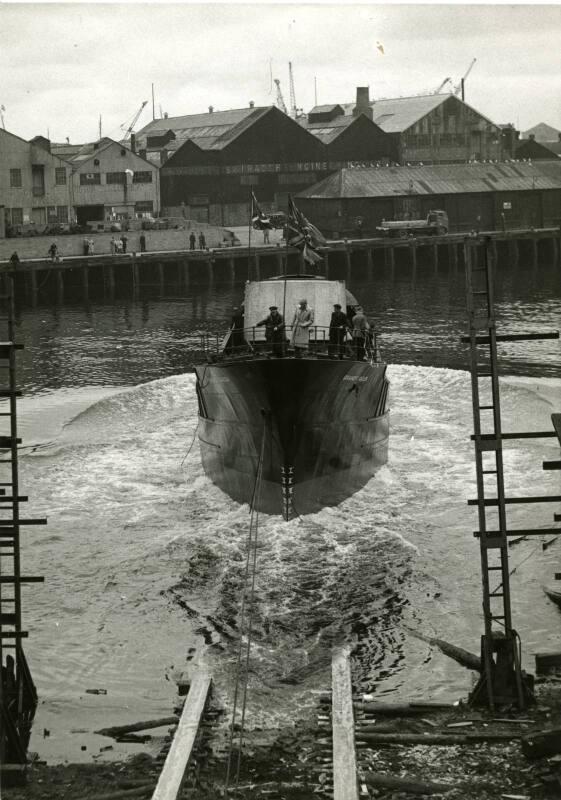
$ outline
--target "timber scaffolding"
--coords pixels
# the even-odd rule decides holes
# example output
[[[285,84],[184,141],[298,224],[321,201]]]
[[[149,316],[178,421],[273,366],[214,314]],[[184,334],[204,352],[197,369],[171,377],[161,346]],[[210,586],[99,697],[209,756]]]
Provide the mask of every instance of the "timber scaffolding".
[[[215,281],[256,280],[287,273],[309,273],[309,268],[298,249],[279,244],[218,248],[198,251],[184,250],[81,256],[66,256],[60,261],[41,259],[22,260],[15,266],[8,261],[0,262],[0,275],[15,275],[18,292],[22,281],[32,303],[36,301],[40,290],[55,283],[57,300],[62,303],[66,281],[74,287],[81,284],[82,296],[88,300],[91,283],[103,281],[104,290],[110,297],[115,294],[116,286],[126,286],[136,296],[143,284],[152,288],[158,284],[160,294],[164,294],[167,283],[187,289],[191,280],[205,280],[211,284]],[[327,278],[344,278],[349,281],[358,275],[372,280],[380,269],[411,268],[414,272],[418,266],[430,265],[434,270],[443,267],[454,270],[465,265],[464,259],[466,235],[462,233],[439,236],[334,240],[318,250],[324,259],[314,268]],[[515,270],[521,262],[525,267],[535,269],[541,263],[561,264],[561,228],[497,231],[486,234],[496,263],[511,265]]]
[[[0,409],[0,421],[4,423],[0,443],[0,463],[2,467],[2,481],[0,485],[0,786],[24,782],[27,763],[27,749],[37,702],[37,694],[25,656],[22,641],[28,634],[22,628],[22,588],[24,584],[42,582],[43,577],[21,575],[20,537],[21,527],[46,523],[45,519],[25,519],[20,516],[20,504],[27,501],[27,497],[19,494],[18,462],[18,445],[22,442],[18,436],[16,398],[21,395],[16,383],[16,354],[23,346],[15,343],[15,326],[13,280],[9,277],[6,282],[7,293],[0,298],[6,308],[5,319],[7,336],[0,344],[0,370],[2,384],[0,395],[6,401]]]

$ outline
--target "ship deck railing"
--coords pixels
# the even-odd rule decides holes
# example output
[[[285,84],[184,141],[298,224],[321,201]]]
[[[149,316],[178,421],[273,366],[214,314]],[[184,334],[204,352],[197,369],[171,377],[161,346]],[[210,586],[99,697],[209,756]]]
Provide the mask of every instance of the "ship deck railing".
[[[274,340],[267,339],[262,325],[239,329],[231,328],[224,337],[207,333],[200,335],[201,349],[209,361],[226,361],[242,359],[247,360],[275,357],[282,358],[294,358],[304,355],[309,357],[351,360],[357,360],[357,343],[362,343],[364,350],[364,360],[382,362],[375,331],[358,332],[347,329],[342,343],[330,342],[330,327],[314,325],[309,327],[309,342],[307,348],[296,348],[290,343],[293,325],[283,325],[284,335]]]

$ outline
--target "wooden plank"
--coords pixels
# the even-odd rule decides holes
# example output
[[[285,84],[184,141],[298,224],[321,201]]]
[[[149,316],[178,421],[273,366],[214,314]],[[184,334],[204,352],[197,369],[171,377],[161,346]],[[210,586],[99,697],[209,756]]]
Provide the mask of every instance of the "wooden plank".
[[[334,652],[332,659],[332,726],[333,748],[333,772],[334,800],[359,800],[354,734],[354,723],[350,658],[350,652],[347,647]]]
[[[211,678],[205,671],[199,671],[195,676],[185,702],[179,723],[170,749],[151,800],[176,800],[181,789],[185,774],[193,749],[200,724],[211,686]]]

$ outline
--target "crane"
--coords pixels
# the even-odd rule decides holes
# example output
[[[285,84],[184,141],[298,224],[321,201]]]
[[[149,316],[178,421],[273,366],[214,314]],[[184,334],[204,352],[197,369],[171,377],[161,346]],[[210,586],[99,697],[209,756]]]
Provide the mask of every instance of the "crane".
[[[475,57],[470,64],[464,76],[460,79],[459,83],[455,86],[453,94],[457,96],[461,94],[461,99],[464,100],[464,83],[467,78],[472,70],[475,64],[477,59]]]
[[[446,77],[442,82],[434,93],[435,95],[439,94],[442,90],[450,81],[451,84],[452,80],[451,77]]]
[[[126,131],[122,141],[125,142],[128,140],[145,106],[147,105],[148,101],[143,101],[140,107],[133,117],[132,120],[126,129]],[[122,130],[125,130],[126,123],[122,123],[124,124],[120,126]]]
[[[296,106],[295,90],[294,85],[293,73],[292,68],[292,62],[289,62],[289,73],[290,95],[290,99],[291,115],[295,120],[298,116],[298,110]]]
[[[276,84],[277,88],[277,107],[281,110],[286,114],[288,114],[288,112],[285,104],[280,85],[280,79],[274,79],[274,83]]]

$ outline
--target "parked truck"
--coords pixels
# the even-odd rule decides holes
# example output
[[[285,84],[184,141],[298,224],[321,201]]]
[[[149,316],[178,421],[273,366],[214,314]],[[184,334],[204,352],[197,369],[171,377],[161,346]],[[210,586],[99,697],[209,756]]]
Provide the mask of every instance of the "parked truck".
[[[448,217],[446,212],[441,210],[430,210],[426,219],[406,220],[382,220],[382,224],[375,229],[379,235],[393,237],[400,237],[420,235],[444,235],[448,233],[449,225]]]

